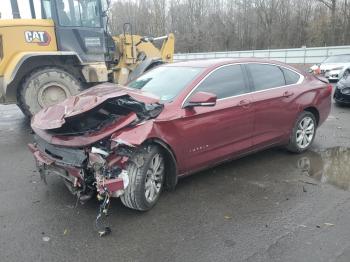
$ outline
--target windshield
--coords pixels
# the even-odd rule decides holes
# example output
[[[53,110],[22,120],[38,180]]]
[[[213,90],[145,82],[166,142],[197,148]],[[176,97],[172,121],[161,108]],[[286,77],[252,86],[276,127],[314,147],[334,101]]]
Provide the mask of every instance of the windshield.
[[[329,57],[325,60],[324,61],[323,63],[350,63],[350,55],[336,55],[338,56],[333,56]]]
[[[350,87],[350,73],[347,71],[346,71],[341,79],[340,78],[339,84],[347,87]]]
[[[128,87],[145,91],[157,96],[161,99],[159,100],[168,101],[173,99],[202,71],[202,68],[166,66],[160,66],[144,74],[135,80],[129,83]]]

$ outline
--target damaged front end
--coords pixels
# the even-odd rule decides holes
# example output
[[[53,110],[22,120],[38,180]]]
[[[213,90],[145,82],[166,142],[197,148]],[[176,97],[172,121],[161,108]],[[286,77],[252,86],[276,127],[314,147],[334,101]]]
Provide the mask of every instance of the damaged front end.
[[[129,178],[127,172],[127,165],[136,147],[110,138],[115,136],[124,128],[130,128],[159,115],[162,110],[163,106],[157,103],[147,104],[138,101],[127,95],[110,98],[90,109],[79,114],[68,115],[56,114],[51,117],[47,114],[42,114],[33,119],[32,126],[35,133],[34,143],[28,145],[35,158],[38,169],[42,178],[46,182],[47,175],[55,175],[62,178],[69,191],[77,197],[77,201],[83,203],[96,195],[101,202],[96,220],[96,224],[100,237],[110,232],[109,227],[102,227],[99,222],[101,216],[106,215],[111,197],[119,197],[129,185]],[[72,112],[80,109],[74,108]],[[45,129],[45,125],[51,127]]]
[[[77,196],[81,203],[88,200],[97,192],[103,195],[106,191],[113,197],[119,197],[128,184],[128,179],[127,174],[124,169],[129,157],[109,153],[94,146],[86,149],[79,149],[61,148],[50,144],[35,135],[35,143],[27,145],[35,158],[38,170],[43,181],[46,183],[46,176],[51,174],[61,177],[64,181],[71,193]]]
[[[29,149],[34,155],[41,178],[46,184],[46,177],[49,175],[55,175],[63,179],[65,184],[71,193],[77,197],[77,202],[84,203],[96,195],[98,199],[101,203],[96,221],[96,226],[100,236],[104,235],[110,232],[109,227],[102,227],[99,222],[102,216],[107,214],[109,202],[111,197],[118,197],[124,193],[124,189],[128,186],[129,182],[127,172],[125,168],[129,157],[114,154],[94,146],[84,149],[61,148],[50,144],[36,136],[35,143],[29,145]]]

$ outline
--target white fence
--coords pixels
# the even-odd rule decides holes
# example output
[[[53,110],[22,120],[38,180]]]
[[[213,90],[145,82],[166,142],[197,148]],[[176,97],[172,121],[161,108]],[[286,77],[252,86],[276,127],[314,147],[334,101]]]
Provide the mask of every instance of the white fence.
[[[310,64],[319,63],[329,56],[333,55],[350,54],[350,45],[346,46],[338,46],[320,47],[304,48],[282,49],[261,50],[239,51],[216,52],[198,53],[179,53],[174,55],[174,61],[191,60],[205,59],[220,58],[243,58],[252,57],[263,58],[281,61],[286,63],[297,64]]]

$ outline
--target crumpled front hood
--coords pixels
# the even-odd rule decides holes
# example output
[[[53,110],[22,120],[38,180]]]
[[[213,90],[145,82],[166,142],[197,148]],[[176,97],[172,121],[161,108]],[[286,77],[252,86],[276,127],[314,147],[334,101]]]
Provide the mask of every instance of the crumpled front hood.
[[[45,130],[59,128],[66,122],[65,119],[71,117],[84,113],[98,106],[110,98],[116,98],[128,95],[139,101],[146,103],[154,103],[160,101],[155,97],[149,96],[140,91],[136,90],[135,91],[121,86],[109,83],[105,83],[91,88],[75,96],[73,96],[55,105],[42,110],[33,116],[31,124],[33,128]]]

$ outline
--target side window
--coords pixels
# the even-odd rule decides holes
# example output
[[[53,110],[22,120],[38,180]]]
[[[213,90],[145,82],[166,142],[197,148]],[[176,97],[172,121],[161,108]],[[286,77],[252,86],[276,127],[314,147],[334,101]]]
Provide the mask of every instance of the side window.
[[[255,90],[258,91],[264,90],[285,85],[285,81],[283,73],[279,67],[273,65],[265,64],[246,64],[246,66],[250,72],[251,74]]]
[[[300,79],[300,75],[292,71],[285,68],[281,67],[281,69],[283,72],[285,79],[287,85],[294,84],[296,84],[299,80]]]
[[[43,0],[42,3],[42,15],[41,15],[43,19],[50,19],[52,18],[51,9],[51,5],[50,0]]]
[[[57,8],[59,20],[60,25],[65,26],[73,26],[94,27],[101,27],[101,18],[99,8],[100,8],[98,0],[57,0]]]
[[[249,92],[248,88],[246,86],[242,69],[240,65],[233,65],[231,66],[225,66],[213,72],[197,87],[196,92],[201,91],[208,92],[216,94],[218,99],[243,94]]]
[[[79,8],[79,4],[75,1],[69,0],[58,0],[57,3],[57,9],[59,21],[60,25],[65,26],[80,26]]]
[[[86,1],[81,3],[84,3],[81,10],[82,14],[81,18],[82,20],[82,26],[91,27],[99,27],[101,26],[101,22],[100,17],[98,4],[96,0],[91,0],[93,1]]]

